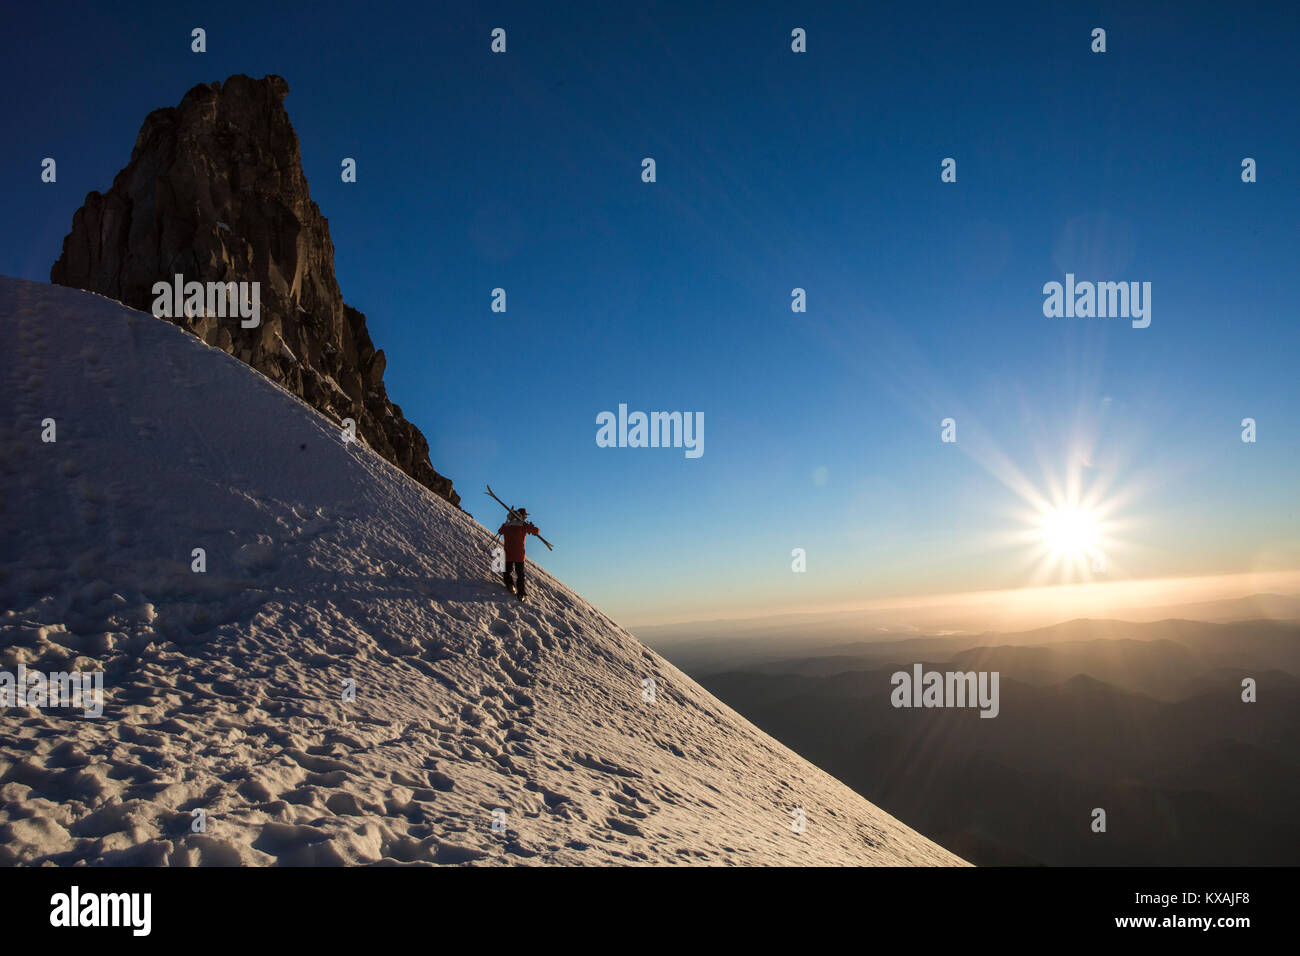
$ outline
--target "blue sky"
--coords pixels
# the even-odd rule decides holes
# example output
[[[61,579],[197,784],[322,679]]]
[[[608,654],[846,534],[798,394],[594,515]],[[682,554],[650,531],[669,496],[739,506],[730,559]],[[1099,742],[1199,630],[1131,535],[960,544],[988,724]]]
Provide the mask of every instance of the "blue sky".
[[[1110,579],[1300,567],[1297,513],[1297,183],[1300,14],[1282,5],[1134,4],[582,4],[557,12],[532,4],[177,4],[153,13],[75,4],[6,12],[0,196],[0,273],[45,281],[76,208],[124,165],[146,112],[177,103],[188,88],[237,73],[284,75],[312,194],[331,224],[340,286],[388,356],[388,392],[431,439],[432,459],[482,521],[500,520],[483,484],[530,509],[557,550],[536,558],[625,624],[1059,581],[1023,538],[1026,486],[1045,490],[1048,474],[1078,474],[1112,518]],[[1041,287],[1070,271],[1082,279],[1152,282],[1152,326],[1134,330],[1125,319],[1045,319]],[[677,449],[598,449],[595,417],[616,407],[704,412],[705,455],[690,461]],[[193,26],[208,29],[208,53],[188,52]],[[59,182],[39,183],[42,157],[58,159]],[[492,56],[488,33],[505,27],[509,52]],[[939,420],[957,419],[957,444],[939,442]],[[358,183],[340,182],[342,157],[358,159]],[[1241,418],[1258,420],[1258,443],[1240,442]],[[792,28],[807,29],[808,53],[790,52]],[[792,288],[807,289],[808,313],[790,312]],[[1257,159],[1259,182],[1241,183],[1240,161]],[[957,159],[958,182],[940,183],[942,158]],[[1107,53],[1090,52],[1090,30],[1107,29]],[[489,311],[494,287],[507,289],[508,313]],[[656,158],[658,182],[640,182],[644,156]],[[790,571],[794,547],[807,549],[807,573]]]

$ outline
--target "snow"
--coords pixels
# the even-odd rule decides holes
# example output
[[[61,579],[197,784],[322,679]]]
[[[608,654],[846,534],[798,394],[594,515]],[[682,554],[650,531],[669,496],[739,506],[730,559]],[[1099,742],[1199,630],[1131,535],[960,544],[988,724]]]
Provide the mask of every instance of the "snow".
[[[0,464],[5,498],[0,537],[0,668],[104,671],[104,716],[57,708],[9,708],[0,722],[0,862],[35,864],[470,864],[957,864],[961,861],[889,816],[748,723],[539,567],[529,567],[529,604],[515,602],[490,572],[490,534],[261,375],[171,324],[88,293],[0,277],[0,338],[7,361],[0,373]],[[792,809],[806,811],[806,832],[793,832]],[[46,418],[55,419],[57,442],[40,440]],[[196,547],[206,552],[206,572],[191,570]],[[655,702],[641,700],[646,677],[655,680]],[[205,832],[193,832],[194,810],[205,813]],[[342,699],[348,679],[355,681],[355,701]],[[558,528],[547,537],[572,548]]]
[[[274,335],[274,342],[278,344],[278,351],[281,356],[291,362],[297,363],[296,356],[284,341],[277,331]]]

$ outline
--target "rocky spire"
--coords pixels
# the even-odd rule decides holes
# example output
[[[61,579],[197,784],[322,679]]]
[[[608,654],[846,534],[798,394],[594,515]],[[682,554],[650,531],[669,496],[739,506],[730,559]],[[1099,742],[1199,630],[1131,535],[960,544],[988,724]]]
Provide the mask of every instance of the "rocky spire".
[[[360,437],[386,459],[453,504],[460,502],[451,482],[432,468],[425,437],[388,398],[383,381],[385,355],[372,344],[363,314],[344,304],[335,276],[329,224],[310,197],[297,137],[282,102],[289,88],[283,77],[234,75],[225,82],[195,86],[176,107],[156,110],[146,117],[128,163],[106,194],[92,191],[76,214],[50,278],[54,283],[101,293],[142,311],[153,311],[153,284],[182,275],[185,282],[260,282],[260,326],[243,329],[239,317],[183,316],[170,319],[209,343],[239,358],[336,421],[352,417]]]

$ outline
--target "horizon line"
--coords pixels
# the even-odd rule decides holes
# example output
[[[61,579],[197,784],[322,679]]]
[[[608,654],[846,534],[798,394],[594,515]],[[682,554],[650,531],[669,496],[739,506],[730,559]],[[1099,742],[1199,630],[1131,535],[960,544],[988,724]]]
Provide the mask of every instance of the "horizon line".
[[[1220,593],[1208,594],[1195,601],[1165,596],[1163,606],[1156,594],[1149,596],[1150,608],[1183,604],[1245,599],[1275,593],[1268,588],[1280,586],[1291,591],[1278,596],[1300,598],[1300,568],[1281,571],[1255,572],[1235,572],[1225,574],[1133,579],[1110,582],[1097,582],[908,595],[865,602],[846,602],[830,605],[779,608],[760,614],[741,614],[702,618],[680,618],[643,621],[623,626],[628,630],[717,625],[764,621],[785,617],[804,617],[892,610],[922,612],[927,610],[973,608],[982,603],[1008,600],[1020,602],[1072,598],[1117,596],[1129,592],[1128,600],[1138,600],[1140,593],[1203,586],[1215,587]],[[1087,615],[1067,614],[1055,623],[1084,618],[1098,619]],[[1130,605],[1124,610],[1143,610],[1141,605]],[[1235,584],[1237,593],[1226,593]]]

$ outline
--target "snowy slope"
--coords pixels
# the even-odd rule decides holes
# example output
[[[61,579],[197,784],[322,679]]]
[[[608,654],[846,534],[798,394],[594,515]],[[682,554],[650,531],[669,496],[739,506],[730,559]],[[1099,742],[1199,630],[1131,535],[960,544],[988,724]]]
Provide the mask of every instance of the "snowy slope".
[[[331,422],[248,367],[169,324],[89,293],[5,278],[0,279],[0,463],[4,506],[0,535],[0,668],[105,670],[104,717],[67,710],[8,709],[0,720],[0,862],[156,864],[515,863],[957,864],[961,861],[888,816],[745,721],[548,574],[532,567],[530,605],[518,605],[489,574],[489,535],[482,527],[340,432]],[[190,570],[194,548],[206,549],[207,573]],[[654,677],[658,700],[642,702],[642,678]],[[45,418],[56,420],[57,443],[40,441]],[[793,807],[806,810],[806,833],[791,830]],[[190,832],[195,808],[206,811],[206,833]],[[495,808],[505,809],[504,833],[491,829]],[[355,680],[356,701],[342,702],[343,683]]]

